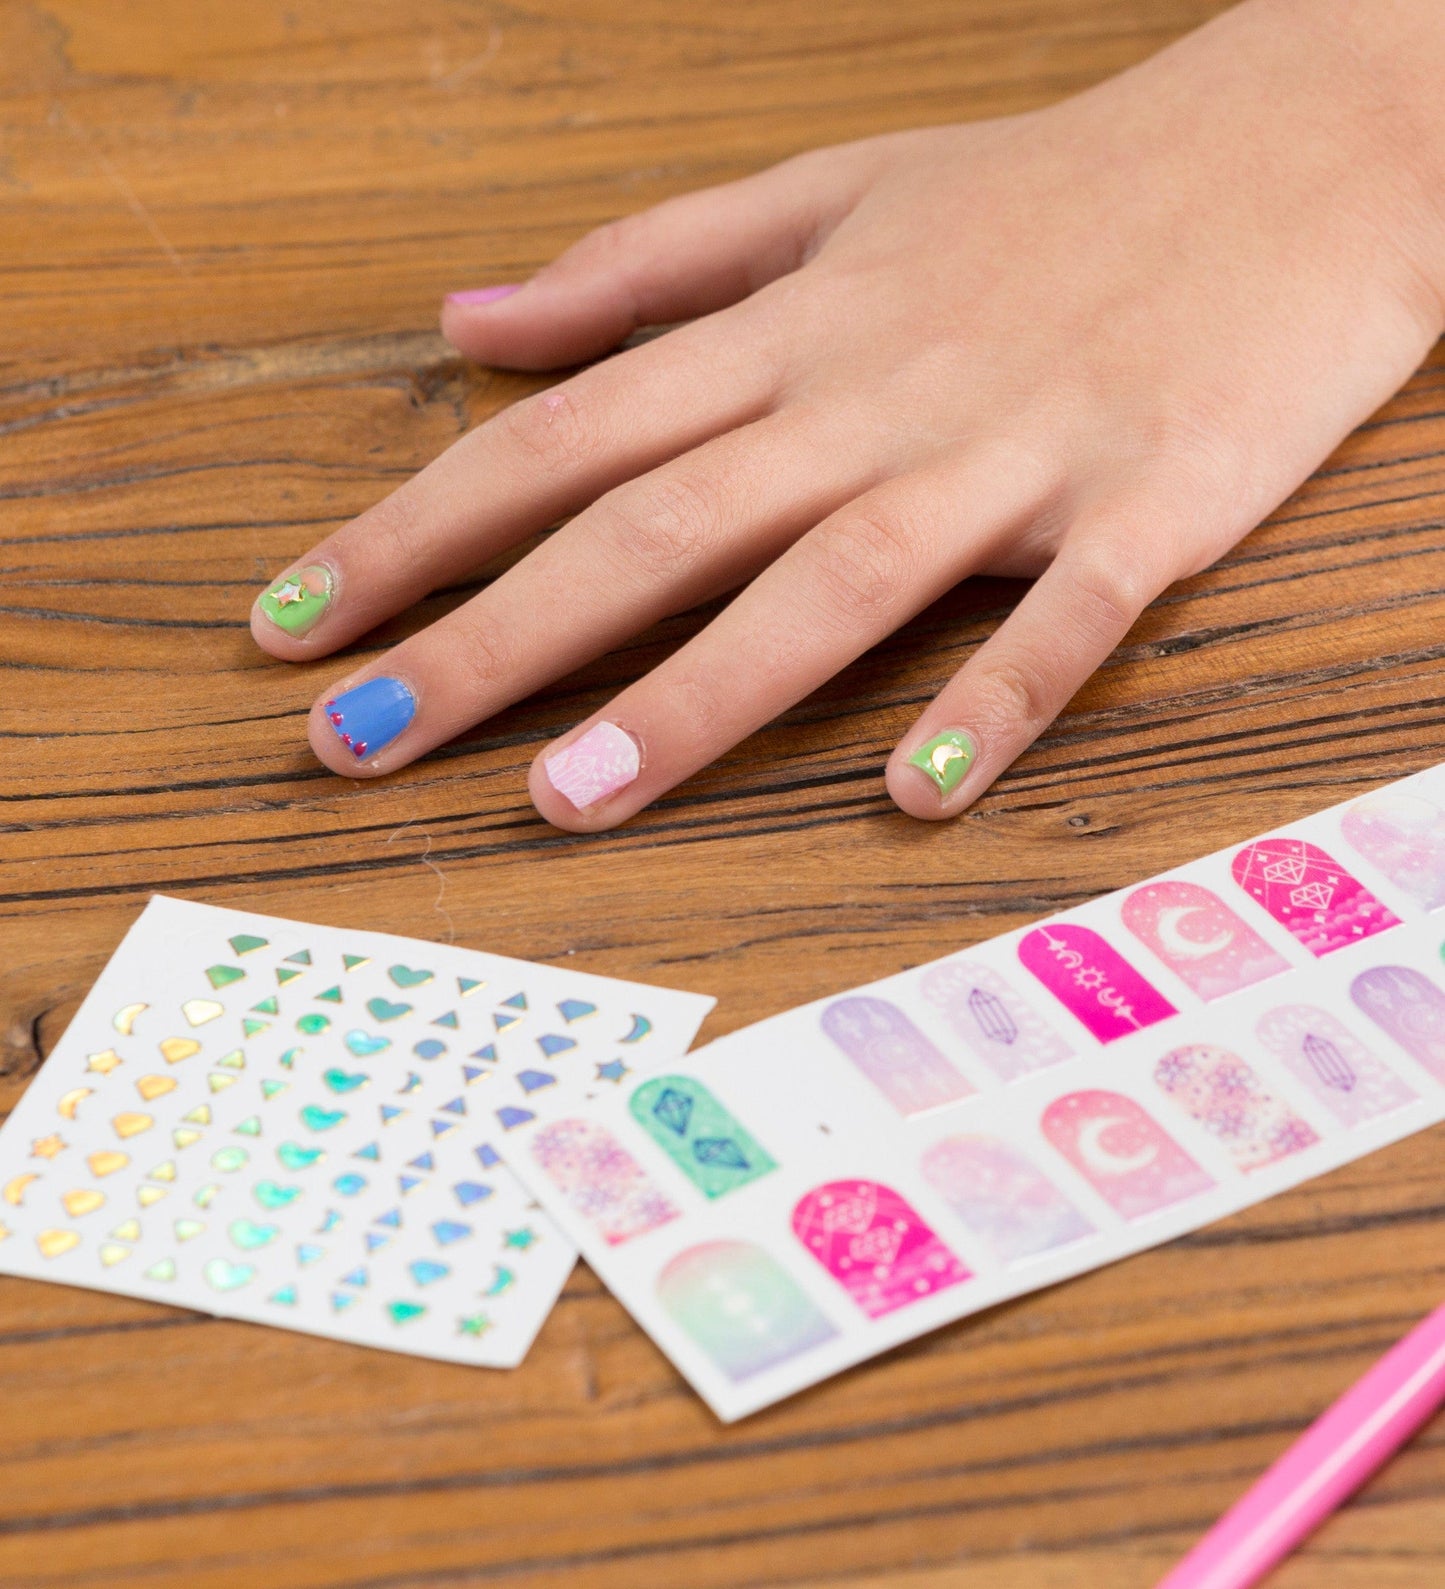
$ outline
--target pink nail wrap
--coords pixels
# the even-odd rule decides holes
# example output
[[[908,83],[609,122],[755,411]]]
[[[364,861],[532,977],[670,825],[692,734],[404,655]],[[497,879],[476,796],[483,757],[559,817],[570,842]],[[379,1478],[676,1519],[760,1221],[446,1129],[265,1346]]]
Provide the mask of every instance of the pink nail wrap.
[[[897,1191],[869,1179],[831,1182],[807,1193],[793,1209],[792,1226],[796,1236],[869,1318],[878,1318],[970,1278],[970,1273]]]
[[[1001,1140],[985,1136],[960,1135],[943,1138],[924,1152],[919,1165],[927,1184],[946,1201],[965,1226],[982,1238],[1005,1263],[1017,1262],[1093,1234],[1095,1228],[1023,1154]]]
[[[1435,804],[1414,793],[1385,790],[1358,800],[1344,814],[1341,825],[1346,842],[1427,912],[1445,908],[1445,815]]]
[[[1252,1068],[1233,1052],[1210,1045],[1190,1045],[1173,1050],[1158,1061],[1154,1070],[1155,1081],[1162,1091],[1226,1148],[1241,1171],[1254,1171],[1319,1142],[1318,1134],[1282,1100],[1269,1093]]]
[[[1232,875],[1240,887],[1317,958],[1401,924],[1399,918],[1321,848],[1307,841],[1285,838],[1267,838],[1244,847],[1233,857]]]
[[[1125,898],[1121,913],[1124,926],[1200,998],[1207,1003],[1289,970],[1289,963],[1209,889],[1187,881],[1166,879],[1137,889]]]
[[[1372,1053],[1330,1012],[1311,1005],[1295,1004],[1272,1009],[1260,1018],[1255,1028],[1258,1039],[1343,1124],[1351,1127],[1399,1108],[1418,1097],[1414,1090]]]
[[[636,742],[624,730],[604,720],[594,725],[576,740],[547,757],[544,762],[545,773],[552,786],[578,810],[586,809],[634,781],[640,769],[640,755]]]
[[[1044,1136],[1126,1220],[1135,1220],[1209,1190],[1216,1182],[1134,1100],[1108,1090],[1085,1090],[1060,1097],[1044,1111],[1041,1123]]]
[[[1351,984],[1351,998],[1361,1011],[1438,1080],[1445,1083],[1445,995],[1436,984],[1416,969],[1394,965],[1375,967],[1358,975]]]
[[[957,1036],[1003,1080],[1011,1080],[1073,1057],[1071,1048],[1028,1003],[992,968],[957,959],[941,963],[925,973],[920,984],[924,1000],[940,1010]]]
[[[584,1119],[564,1119],[539,1128],[529,1146],[537,1164],[581,1216],[595,1227],[609,1245],[618,1245],[677,1218],[679,1212],[648,1178],[637,1163],[606,1129]]]
[[[858,996],[839,999],[826,1007],[820,1019],[821,1029],[905,1118],[969,1096],[976,1089],[956,1070],[938,1048],[893,1003],[876,997]]]
[[[1020,940],[1017,953],[1024,966],[1102,1043],[1114,1041],[1178,1013],[1175,1007],[1094,930],[1074,924],[1056,922],[1033,929]]]

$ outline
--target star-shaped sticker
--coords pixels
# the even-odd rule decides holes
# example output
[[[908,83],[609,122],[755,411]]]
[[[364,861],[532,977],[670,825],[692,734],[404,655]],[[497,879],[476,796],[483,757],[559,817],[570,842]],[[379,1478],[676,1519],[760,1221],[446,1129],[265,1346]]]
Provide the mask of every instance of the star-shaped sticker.
[[[457,1334],[480,1338],[485,1335],[493,1326],[492,1322],[484,1312],[471,1315],[458,1317],[457,1328]]]
[[[528,1227],[523,1227],[517,1230],[504,1232],[503,1247],[525,1251],[540,1238]]]
[[[597,1063],[596,1069],[597,1080],[607,1080],[618,1083],[629,1073],[629,1069],[619,1058],[603,1063]]]
[[[67,1145],[58,1134],[53,1134],[36,1140],[32,1144],[31,1156],[48,1159],[53,1159],[62,1151],[66,1149]]]
[[[274,592],[274,599],[278,605],[283,607],[303,601],[309,593],[304,586],[297,581],[293,579],[285,582]]]

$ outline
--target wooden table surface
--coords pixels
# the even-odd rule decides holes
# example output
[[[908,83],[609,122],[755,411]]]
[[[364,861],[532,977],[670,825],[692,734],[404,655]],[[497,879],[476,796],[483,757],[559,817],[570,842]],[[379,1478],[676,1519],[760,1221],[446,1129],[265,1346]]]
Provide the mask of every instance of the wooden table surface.
[[[319,768],[304,745],[304,710],[333,667],[287,668],[252,648],[246,614],[258,584],[534,382],[462,364],[432,330],[444,290],[520,277],[596,222],[821,142],[1044,104],[1144,56],[1219,8],[1205,0],[609,0],[0,0],[0,951],[1,1105],[11,1106],[150,891],[474,945],[718,994],[707,1036],[1005,930],[1445,758],[1445,360],[1439,357],[1224,564],[1166,593],[1044,740],[955,826],[914,825],[885,800],[879,773],[896,735],[1019,594],[1002,583],[964,587],[811,700],[619,832],[583,839],[548,830],[525,799],[524,771],[536,748],[696,627],[677,620],[386,782],[350,785]],[[888,1585],[908,1589],[1143,1589],[1324,1403],[1445,1293],[1441,1127],[1189,1238],[943,1331],[725,1430],[583,1267],[522,1368],[506,1374],[444,1366],[44,1284],[0,1280],[0,1585],[213,1589]],[[1273,1580],[1282,1589],[1389,1589],[1445,1583],[1445,1431],[1438,1422]],[[452,590],[370,647],[461,600]]]

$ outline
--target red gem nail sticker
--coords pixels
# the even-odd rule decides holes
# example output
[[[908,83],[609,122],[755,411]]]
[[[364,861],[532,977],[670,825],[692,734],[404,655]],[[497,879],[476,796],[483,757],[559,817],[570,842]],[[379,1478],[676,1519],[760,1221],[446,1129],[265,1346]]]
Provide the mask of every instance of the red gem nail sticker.
[[[1414,793],[1384,790],[1356,801],[1342,817],[1342,834],[1349,845],[1427,912],[1445,908],[1445,815],[1435,804]]]
[[[931,967],[921,979],[921,992],[926,1001],[940,1010],[958,1037],[1003,1080],[1011,1080],[1073,1057],[1071,1047],[992,968],[957,958]]]
[[[1155,1065],[1154,1078],[1160,1089],[1225,1147],[1241,1170],[1251,1172],[1313,1145],[1319,1141],[1318,1134],[1283,1101],[1270,1093],[1250,1066],[1233,1052],[1210,1045],[1189,1045],[1168,1053]]]
[[[1139,1104],[1124,1095],[1104,1090],[1085,1090],[1056,1099],[1043,1113],[1041,1125],[1044,1136],[1126,1220],[1135,1220],[1209,1190],[1215,1185],[1213,1178],[1159,1126]]]
[[[1165,880],[1139,888],[1125,898],[1121,913],[1124,926],[1206,1003],[1289,970],[1289,963],[1209,889],[1183,880]]]
[[[797,1237],[869,1318],[877,1318],[970,1278],[971,1274],[908,1203],[893,1189],[870,1180],[828,1182],[805,1195],[794,1208],[791,1224]]]
[[[1178,1013],[1176,1008],[1094,930],[1074,924],[1055,922],[1033,929],[1020,940],[1017,951],[1022,964],[1102,1043],[1114,1041]]]
[[[1366,971],[1355,977],[1350,990],[1352,1000],[1365,1015],[1438,1080],[1445,1083],[1445,994],[1427,977],[1412,968],[1386,964]]]
[[[609,1245],[618,1245],[679,1217],[677,1208],[656,1188],[630,1154],[603,1127],[581,1119],[563,1119],[538,1129],[530,1144],[534,1160],[582,1218],[595,1227]]]
[[[875,997],[857,996],[838,1000],[826,1007],[821,1018],[821,1029],[902,1115],[909,1116],[967,1097],[975,1090],[930,1040],[892,1003]]]
[[[1414,1090],[1379,1059],[1333,1014],[1316,1006],[1296,1004],[1272,1009],[1260,1018],[1255,1029],[1260,1042],[1347,1127],[1394,1111],[1418,1097]]]
[[[1232,860],[1232,874],[1237,884],[1317,959],[1400,924],[1399,918],[1321,848],[1307,841],[1285,838],[1266,838],[1244,847]]]
[[[1095,1228],[1023,1154],[1001,1140],[983,1135],[957,1135],[943,1138],[925,1150],[919,1164],[927,1184],[946,1201],[965,1226],[986,1241],[1001,1259],[1010,1264],[1093,1234]]]

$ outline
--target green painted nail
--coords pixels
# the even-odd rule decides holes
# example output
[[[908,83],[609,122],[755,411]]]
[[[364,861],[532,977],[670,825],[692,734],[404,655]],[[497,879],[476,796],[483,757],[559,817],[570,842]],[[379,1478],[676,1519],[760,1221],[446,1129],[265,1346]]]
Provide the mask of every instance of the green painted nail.
[[[908,759],[909,764],[920,769],[932,779],[944,796],[948,795],[960,784],[977,754],[969,734],[959,730],[946,730],[923,743]]]
[[[258,599],[260,608],[275,625],[292,636],[303,636],[311,630],[328,608],[334,589],[334,582],[330,569],[316,564],[291,572],[278,581]]]

